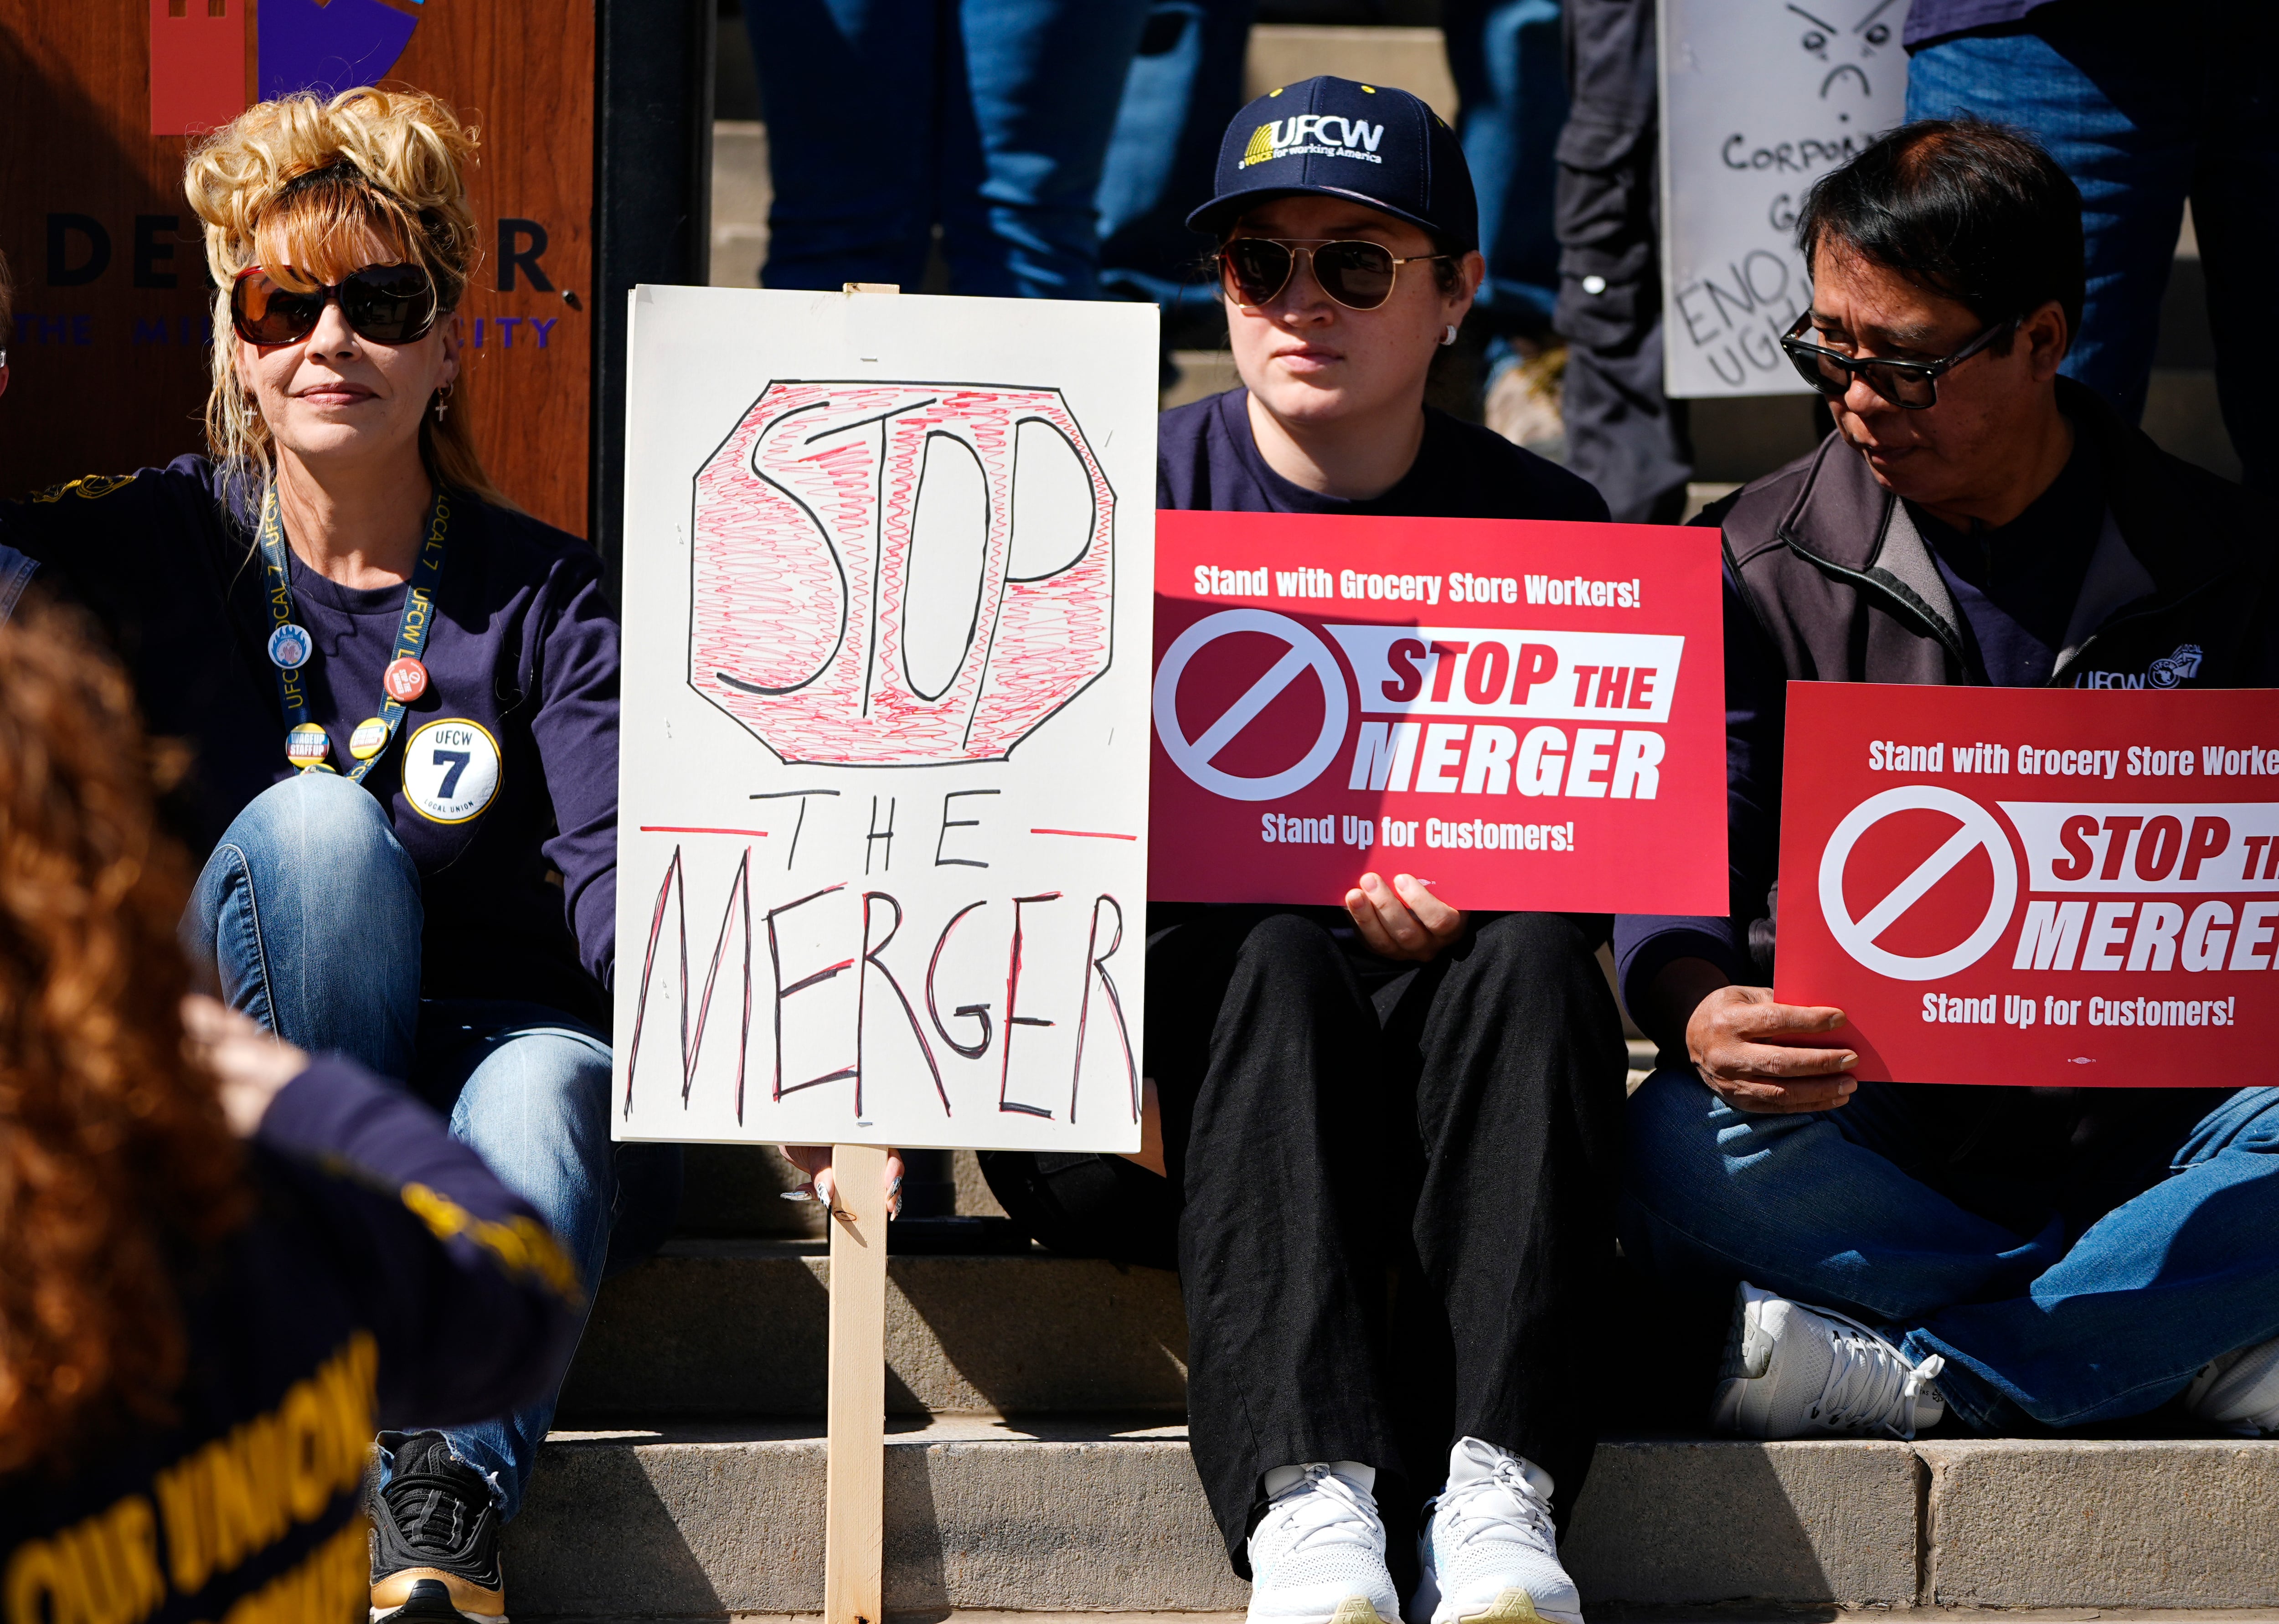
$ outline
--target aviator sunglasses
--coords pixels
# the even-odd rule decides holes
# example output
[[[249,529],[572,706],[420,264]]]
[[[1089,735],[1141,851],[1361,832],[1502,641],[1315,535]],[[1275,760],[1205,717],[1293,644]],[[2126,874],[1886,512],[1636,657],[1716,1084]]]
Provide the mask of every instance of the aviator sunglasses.
[[[1454,258],[1454,254],[1432,254],[1398,257],[1380,244],[1364,241],[1306,241],[1238,236],[1224,242],[1216,254],[1228,290],[1245,305],[1262,306],[1274,299],[1289,285],[1301,256],[1308,259],[1316,281],[1332,302],[1356,311],[1380,308],[1391,296],[1399,268],[1406,264]]]
[[[367,341],[394,346],[415,341],[428,333],[441,313],[434,283],[425,268],[413,263],[364,266],[334,285],[319,284],[300,292],[286,287],[260,265],[250,266],[238,274],[231,289],[230,307],[234,329],[243,341],[261,347],[299,342],[313,332],[327,303],[337,301],[349,326]]]
[[[1868,358],[1855,359],[1803,338],[1812,317],[1809,309],[1801,314],[1780,342],[1805,381],[1830,401],[1841,401],[1856,376],[1884,400],[1905,410],[1926,410],[1937,404],[1937,379],[2018,327],[2023,318],[2013,318],[1989,326],[1954,353],[1931,363]]]

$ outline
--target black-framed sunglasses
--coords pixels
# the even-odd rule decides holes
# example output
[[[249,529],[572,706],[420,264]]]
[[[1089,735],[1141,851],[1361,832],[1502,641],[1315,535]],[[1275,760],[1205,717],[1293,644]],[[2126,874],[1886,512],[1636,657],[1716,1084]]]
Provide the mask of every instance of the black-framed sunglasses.
[[[1911,362],[1875,357],[1852,358],[1801,337],[1812,319],[1809,310],[1801,314],[1780,342],[1804,380],[1825,398],[1840,401],[1856,376],[1884,400],[1905,410],[1926,410],[1937,404],[1937,379],[2018,328],[2023,318],[2014,317],[1991,326],[1951,355],[1934,362]]]
[[[369,341],[394,346],[416,341],[430,331],[441,313],[436,287],[427,270],[415,263],[366,266],[351,272],[338,284],[315,286],[303,292],[288,288],[259,265],[247,267],[234,281],[229,297],[233,327],[243,341],[264,347],[299,342],[314,331],[327,303],[337,301],[349,328]]]
[[[1237,237],[1222,243],[1216,256],[1224,284],[1231,295],[1246,305],[1261,306],[1271,301],[1288,286],[1301,257],[1308,258],[1316,280],[1328,298],[1349,310],[1368,310],[1381,307],[1392,295],[1399,268],[1407,264],[1457,257],[1446,253],[1398,257],[1380,244],[1364,241],[1325,240],[1285,240],[1259,237]]]

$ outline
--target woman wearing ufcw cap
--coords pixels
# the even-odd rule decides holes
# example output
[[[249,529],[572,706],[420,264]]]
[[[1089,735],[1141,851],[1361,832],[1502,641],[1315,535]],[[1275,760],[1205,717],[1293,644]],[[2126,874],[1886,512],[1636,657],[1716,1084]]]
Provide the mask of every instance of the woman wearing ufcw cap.
[[[1609,930],[1605,916],[1462,914],[1409,876],[1368,873],[1338,909],[1159,903],[1149,913],[1147,1148],[1134,1160],[995,1153],[982,1159],[1000,1200],[1047,1245],[1178,1267],[1190,1326],[1189,1412],[1193,1453],[1237,1569],[1250,1575],[1255,1624],[1395,1624],[1403,1613],[1389,1560],[1407,1568],[1407,1543],[1386,1536],[1423,1518],[1407,1615],[1413,1624],[1546,1620],[1580,1624],[1580,1598],[1557,1559],[1553,1506],[1571,1507],[1593,1447],[1594,1297],[1610,1267],[1625,1061],[1618,1015],[1593,954]],[[1324,76],[1254,101],[1223,138],[1216,195],[1188,223],[1219,237],[1215,257],[1242,387],[1163,414],[1159,438],[1159,507],[1218,510],[1604,520],[1607,508],[1589,485],[1492,434],[1423,404],[1430,361],[1462,324],[1483,275],[1473,188],[1454,133],[1409,93]]]
[[[259,103],[191,152],[186,179],[216,288],[210,456],[119,479],[87,479],[0,510],[0,537],[42,562],[38,579],[92,609],[129,663],[150,730],[189,740],[195,760],[177,808],[204,863],[186,929],[231,1003],[304,1050],[341,1052],[411,1086],[561,1239],[587,1304],[615,1245],[620,1260],[669,1227],[677,1195],[677,1152],[610,1142],[607,987],[613,968],[619,638],[592,548],[516,510],[487,478],[470,429],[452,313],[474,270],[479,236],[466,192],[475,137],[434,96],[365,88]],[[506,1612],[498,1551],[554,1413],[550,1390],[488,1421],[428,1411],[388,1420],[423,1430],[386,1434],[372,1555],[373,1620],[500,1619]]]

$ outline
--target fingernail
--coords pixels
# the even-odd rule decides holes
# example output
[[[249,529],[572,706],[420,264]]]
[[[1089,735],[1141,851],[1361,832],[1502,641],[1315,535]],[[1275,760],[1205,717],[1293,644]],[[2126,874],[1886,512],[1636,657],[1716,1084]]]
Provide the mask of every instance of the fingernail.
[[[779,1199],[792,1202],[805,1203],[813,1201],[817,1199],[810,1186],[779,1192]]]
[[[1847,1069],[1857,1065],[1860,1057],[1855,1053],[1847,1052],[1844,1056],[1841,1062],[1844,1068]]]

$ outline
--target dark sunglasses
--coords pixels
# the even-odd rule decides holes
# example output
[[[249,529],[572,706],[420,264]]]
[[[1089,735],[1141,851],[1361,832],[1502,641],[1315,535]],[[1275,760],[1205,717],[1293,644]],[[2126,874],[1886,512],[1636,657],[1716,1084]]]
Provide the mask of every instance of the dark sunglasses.
[[[1216,255],[1227,290],[1244,305],[1261,306],[1271,301],[1289,285],[1301,256],[1308,259],[1316,280],[1331,301],[1357,311],[1382,307],[1393,293],[1398,269],[1405,264],[1454,258],[1454,255],[1438,254],[1397,257],[1380,244],[1363,241],[1300,241],[1239,236],[1224,242]]]
[[[1812,315],[1808,310],[1801,314],[1780,342],[1804,380],[1828,400],[1841,400],[1856,376],[1884,400],[1906,410],[1927,410],[1937,403],[1936,379],[2017,328],[2023,318],[2014,318],[1991,326],[1952,355],[1930,363],[1850,357],[1802,338]]]
[[[299,342],[313,332],[327,303],[337,301],[349,326],[369,342],[393,345],[414,342],[430,332],[441,313],[435,284],[425,267],[412,264],[364,266],[334,285],[319,285],[304,291],[289,290],[257,264],[241,272],[231,287],[230,307],[234,329],[243,341],[263,347]]]

